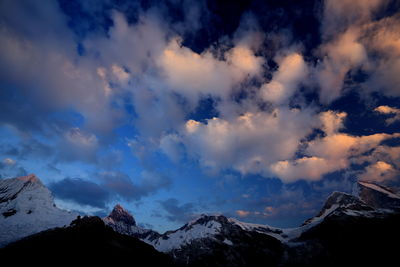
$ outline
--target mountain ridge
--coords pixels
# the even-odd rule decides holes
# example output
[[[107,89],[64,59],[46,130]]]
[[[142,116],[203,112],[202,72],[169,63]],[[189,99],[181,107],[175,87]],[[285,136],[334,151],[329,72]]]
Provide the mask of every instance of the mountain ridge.
[[[341,192],[333,192],[328,198],[318,214],[307,220],[300,227],[284,229],[276,228],[265,225],[246,223],[233,218],[228,218],[221,214],[203,214],[175,230],[171,230],[161,234],[153,230],[139,227],[131,213],[118,203],[105,218],[90,219],[97,230],[101,223],[120,235],[140,240],[156,250],[172,257],[178,266],[257,266],[261,262],[268,263],[272,266],[322,266],[334,255],[334,262],[344,265],[342,254],[348,253],[338,248],[343,244],[352,244],[357,247],[355,254],[359,257],[369,241],[363,234],[370,235],[372,240],[382,243],[386,237],[382,237],[379,233],[382,227],[387,235],[393,234],[390,239],[400,237],[395,222],[400,222],[400,216],[396,204],[400,196],[394,192],[377,185],[360,182],[360,197]],[[27,236],[43,231],[49,233],[49,227],[55,229],[55,238],[63,238],[64,229],[74,232],[77,225],[89,225],[85,231],[92,231],[90,224],[79,224],[83,219],[74,220],[68,228],[58,220],[55,225],[48,224],[37,226],[26,218],[37,218],[31,214],[43,214],[43,210],[49,213],[46,218],[51,219],[57,218],[54,214],[62,216],[69,214],[68,220],[64,219],[64,223],[71,219],[71,214],[58,209],[54,203],[51,193],[35,175],[10,179],[0,181],[0,210],[3,214],[0,218],[0,227],[6,224],[3,222],[12,222],[13,218],[23,218],[24,225],[33,228],[32,234],[25,232],[4,239],[4,230],[19,231],[21,225],[8,224],[0,230],[0,244],[3,246],[15,240],[18,246],[26,241],[16,241]],[[26,212],[27,203],[37,207],[30,212]],[[102,241],[105,246],[110,240],[106,239]],[[43,241],[34,238],[33,243]],[[340,235],[340,231],[344,232],[347,236]],[[383,206],[387,200],[389,206]],[[15,207],[15,214],[10,208]],[[48,234],[43,234],[46,240]],[[304,258],[304,253],[309,255]]]

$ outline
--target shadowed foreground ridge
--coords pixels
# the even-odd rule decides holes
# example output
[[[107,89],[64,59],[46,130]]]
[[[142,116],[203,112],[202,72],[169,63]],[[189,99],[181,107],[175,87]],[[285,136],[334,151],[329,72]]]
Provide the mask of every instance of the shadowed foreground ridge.
[[[38,263],[51,263],[53,259],[59,259],[55,262],[76,262],[83,260],[93,263],[103,263],[104,261],[115,263],[125,263],[129,262],[132,266],[172,266],[172,261],[169,256],[157,251],[151,246],[133,237],[117,233],[103,223],[101,219],[97,217],[79,217],[72,222],[70,227],[52,229],[33,235],[11,244],[0,250],[0,256],[2,259],[9,258],[15,263],[21,262]]]

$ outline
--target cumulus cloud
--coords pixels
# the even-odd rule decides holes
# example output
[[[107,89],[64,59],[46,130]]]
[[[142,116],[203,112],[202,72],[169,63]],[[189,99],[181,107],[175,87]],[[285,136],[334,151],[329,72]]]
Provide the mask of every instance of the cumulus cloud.
[[[300,54],[296,53],[291,53],[278,61],[279,69],[274,74],[272,80],[268,83],[264,84],[261,88],[261,93],[264,100],[269,101],[276,104],[281,104],[287,102],[291,96],[295,93],[295,90],[299,87],[300,83],[304,81],[307,76],[308,72],[308,67],[303,58]]]
[[[159,60],[159,65],[164,72],[168,83],[172,89],[187,97],[192,103],[196,103],[202,95],[209,95],[225,97],[231,91],[233,86],[239,83],[249,76],[256,76],[261,74],[261,66],[264,59],[255,56],[253,51],[249,47],[242,45],[236,46],[225,53],[226,60],[220,60],[214,57],[211,51],[206,51],[201,54],[197,54],[188,48],[181,45],[181,40],[177,39],[173,39],[166,48]]]
[[[393,166],[383,161],[377,161],[377,162],[371,165],[367,166],[365,170],[359,177],[360,180],[365,181],[381,182],[392,179],[400,174],[399,173],[399,172],[394,169]]]
[[[399,41],[400,35],[398,29],[400,26],[400,17],[398,13],[390,17],[385,17],[380,20],[369,23],[363,26],[363,34],[362,41],[365,43],[369,53],[371,55],[368,66],[366,66],[366,70],[370,73],[371,77],[367,80],[365,84],[369,92],[373,92],[378,91],[390,97],[400,97],[400,87],[399,85],[400,79],[398,74],[400,70],[400,45]]]
[[[389,16],[379,17],[381,13],[390,10],[393,1],[387,0],[377,0],[337,1],[329,0],[325,2],[321,30],[322,36],[325,42],[320,46],[319,50],[322,60],[318,65],[315,72],[320,88],[320,99],[322,103],[329,103],[342,95],[346,75],[353,71],[362,70],[369,76],[364,83],[362,89],[369,93],[378,91],[388,96],[399,96],[399,79],[397,74],[399,70],[399,46],[398,41],[399,35],[398,28],[400,24],[398,13]]]
[[[363,156],[363,154],[378,147],[381,142],[388,139],[399,137],[400,133],[390,134],[376,134],[365,136],[353,136],[348,134],[337,132],[343,125],[342,120],[346,117],[346,113],[336,113],[330,111],[320,114],[320,119],[322,124],[321,128],[325,131],[326,135],[306,143],[307,146],[303,152],[308,156],[293,160],[285,160],[276,162],[271,165],[271,171],[281,178],[284,182],[292,182],[299,179],[318,180],[322,178],[324,174],[348,168],[353,161]]]
[[[337,36],[334,40],[321,46],[320,50],[323,56],[323,61],[317,66],[316,73],[317,80],[321,90],[319,96],[320,100],[323,104],[327,104],[341,96],[345,77],[348,72],[353,69],[361,66],[361,64],[367,60],[367,55],[363,44],[358,41],[360,33],[358,29],[354,28],[350,28],[341,35]]]
[[[263,112],[253,113],[248,112],[231,120],[227,120],[220,118],[213,118],[204,123],[199,122],[192,120],[187,121],[186,126],[183,132],[183,142],[188,150],[188,153],[194,157],[199,159],[201,165],[212,170],[219,170],[231,167],[244,174],[249,173],[259,173],[268,172],[268,166],[272,163],[284,159],[293,157],[298,148],[301,139],[311,132],[313,127],[312,113],[310,112],[293,109],[276,109],[270,113]]]

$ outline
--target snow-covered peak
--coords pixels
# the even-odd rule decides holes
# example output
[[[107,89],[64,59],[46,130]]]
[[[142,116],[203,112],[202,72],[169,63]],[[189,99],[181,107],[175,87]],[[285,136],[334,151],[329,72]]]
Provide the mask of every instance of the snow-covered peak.
[[[0,247],[8,243],[24,237],[47,229],[68,225],[78,214],[58,209],[55,204],[51,193],[42,183],[39,178],[32,174],[32,175],[25,176],[9,179],[0,180]]]
[[[177,230],[167,232],[163,235],[151,242],[148,243],[152,245],[159,251],[164,252],[168,252],[174,249],[177,249],[189,244],[196,240],[207,238],[211,238],[213,239],[216,234],[219,234],[222,228],[222,224],[218,221],[216,217],[204,216],[198,217],[198,219],[186,224],[182,227]]]
[[[239,235],[248,232],[256,232],[272,236],[278,239],[282,239],[282,230],[264,225],[247,223],[241,222],[233,218],[228,218],[220,214],[201,214],[200,216],[187,223],[177,230],[167,232],[148,244],[153,245],[156,249],[162,252],[169,252],[173,250],[182,248],[195,242],[200,242],[205,239],[232,245],[232,243],[229,238],[233,235]]]

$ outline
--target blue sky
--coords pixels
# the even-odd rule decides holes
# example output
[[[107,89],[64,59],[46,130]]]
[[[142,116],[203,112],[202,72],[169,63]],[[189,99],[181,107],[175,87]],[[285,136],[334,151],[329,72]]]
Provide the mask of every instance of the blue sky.
[[[0,2],[0,178],[7,178],[34,173],[52,190],[58,206],[104,217],[117,202],[128,209],[142,225],[161,231],[176,228],[202,213],[220,213],[245,221],[292,228],[319,211],[326,197],[335,190],[353,192],[359,179],[399,188],[400,152],[400,43],[400,3],[391,0],[289,1],[143,1],[106,0],[100,1],[10,1]]]

